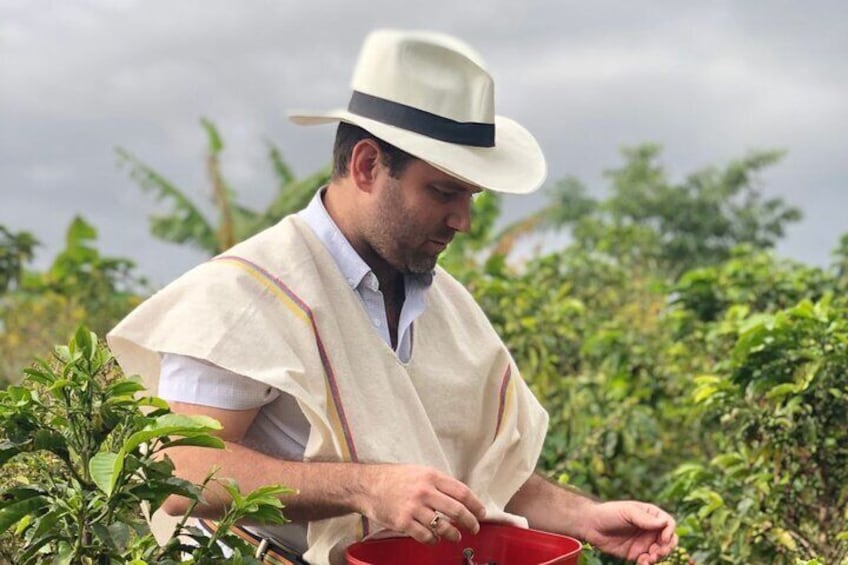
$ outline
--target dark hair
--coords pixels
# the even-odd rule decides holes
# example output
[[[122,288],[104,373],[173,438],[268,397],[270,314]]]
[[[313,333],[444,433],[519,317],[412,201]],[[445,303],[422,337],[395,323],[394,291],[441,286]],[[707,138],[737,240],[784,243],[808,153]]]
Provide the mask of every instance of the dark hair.
[[[372,139],[378,144],[382,155],[382,163],[389,168],[390,175],[395,178],[399,177],[409,162],[415,157],[378,138],[362,128],[345,122],[340,122],[337,129],[333,152],[333,170],[332,175],[333,179],[344,178],[348,173],[350,157],[354,146],[363,139]]]

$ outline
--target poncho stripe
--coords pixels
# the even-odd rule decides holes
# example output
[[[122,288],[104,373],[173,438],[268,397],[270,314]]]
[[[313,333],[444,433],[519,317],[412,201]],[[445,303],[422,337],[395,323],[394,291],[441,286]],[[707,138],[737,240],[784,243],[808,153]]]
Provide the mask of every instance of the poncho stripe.
[[[358,462],[355,444],[349,427],[333,369],[322,340],[311,308],[302,300],[282,281],[261,267],[250,261],[238,256],[219,256],[212,260],[229,263],[240,268],[271,291],[293,314],[311,326],[325,373],[328,395],[331,399],[334,410],[330,411],[330,416],[337,435],[341,439],[340,444],[343,450],[343,457],[345,461]]]
[[[510,401],[512,396],[511,377],[511,366],[508,365],[502,379],[499,396],[499,406],[495,430],[493,437],[493,439],[497,437],[501,427],[503,419],[507,406]]]

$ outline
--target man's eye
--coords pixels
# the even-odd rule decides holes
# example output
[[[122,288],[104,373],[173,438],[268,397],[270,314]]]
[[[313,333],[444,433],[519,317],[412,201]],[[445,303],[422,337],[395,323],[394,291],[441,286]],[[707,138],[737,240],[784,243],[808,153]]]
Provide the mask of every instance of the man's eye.
[[[432,188],[435,193],[442,198],[446,199],[450,199],[453,195],[454,197],[455,192],[447,191],[434,186]]]

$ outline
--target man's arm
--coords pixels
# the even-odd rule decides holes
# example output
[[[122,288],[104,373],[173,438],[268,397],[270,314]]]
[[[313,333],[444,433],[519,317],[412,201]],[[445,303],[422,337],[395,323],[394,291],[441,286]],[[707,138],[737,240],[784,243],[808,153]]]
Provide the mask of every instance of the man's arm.
[[[223,424],[219,434],[226,444],[224,451],[193,447],[175,447],[166,452],[174,462],[177,475],[194,483],[200,483],[214,466],[220,467],[216,477],[234,479],[245,492],[271,484],[281,484],[297,490],[297,494],[282,496],[286,517],[295,521],[311,521],[357,512],[395,531],[407,534],[424,543],[435,543],[441,538],[456,542],[461,534],[452,524],[475,533],[485,513],[484,506],[466,485],[431,468],[409,465],[285,461],[256,451],[240,444],[260,408],[241,411],[228,410],[172,401],[171,407],[174,412],[210,416]],[[218,485],[211,484],[209,492],[204,493],[206,504],[196,509],[196,515],[212,518],[219,516],[230,501],[226,491]],[[183,514],[188,509],[188,499],[172,495],[163,506],[164,511],[175,516]],[[427,527],[437,511],[450,518],[439,522],[436,534]]]
[[[507,511],[527,518],[531,528],[577,537],[586,541],[604,552],[634,561],[641,565],[656,563],[668,554],[676,546],[675,521],[670,515],[655,505],[634,501],[599,502],[575,491],[555,485],[534,473],[512,498],[506,507]]]
[[[516,493],[506,506],[505,511],[527,518],[530,528],[586,539],[585,519],[596,502],[585,496],[574,491],[554,485],[537,474],[533,474]]]

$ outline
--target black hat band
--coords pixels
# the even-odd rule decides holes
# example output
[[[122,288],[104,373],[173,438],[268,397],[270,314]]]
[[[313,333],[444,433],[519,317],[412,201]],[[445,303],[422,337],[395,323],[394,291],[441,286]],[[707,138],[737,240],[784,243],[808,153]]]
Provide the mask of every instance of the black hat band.
[[[400,103],[374,96],[354,90],[347,110],[352,113],[443,141],[463,145],[482,147],[495,147],[495,124],[472,122],[461,122]]]

